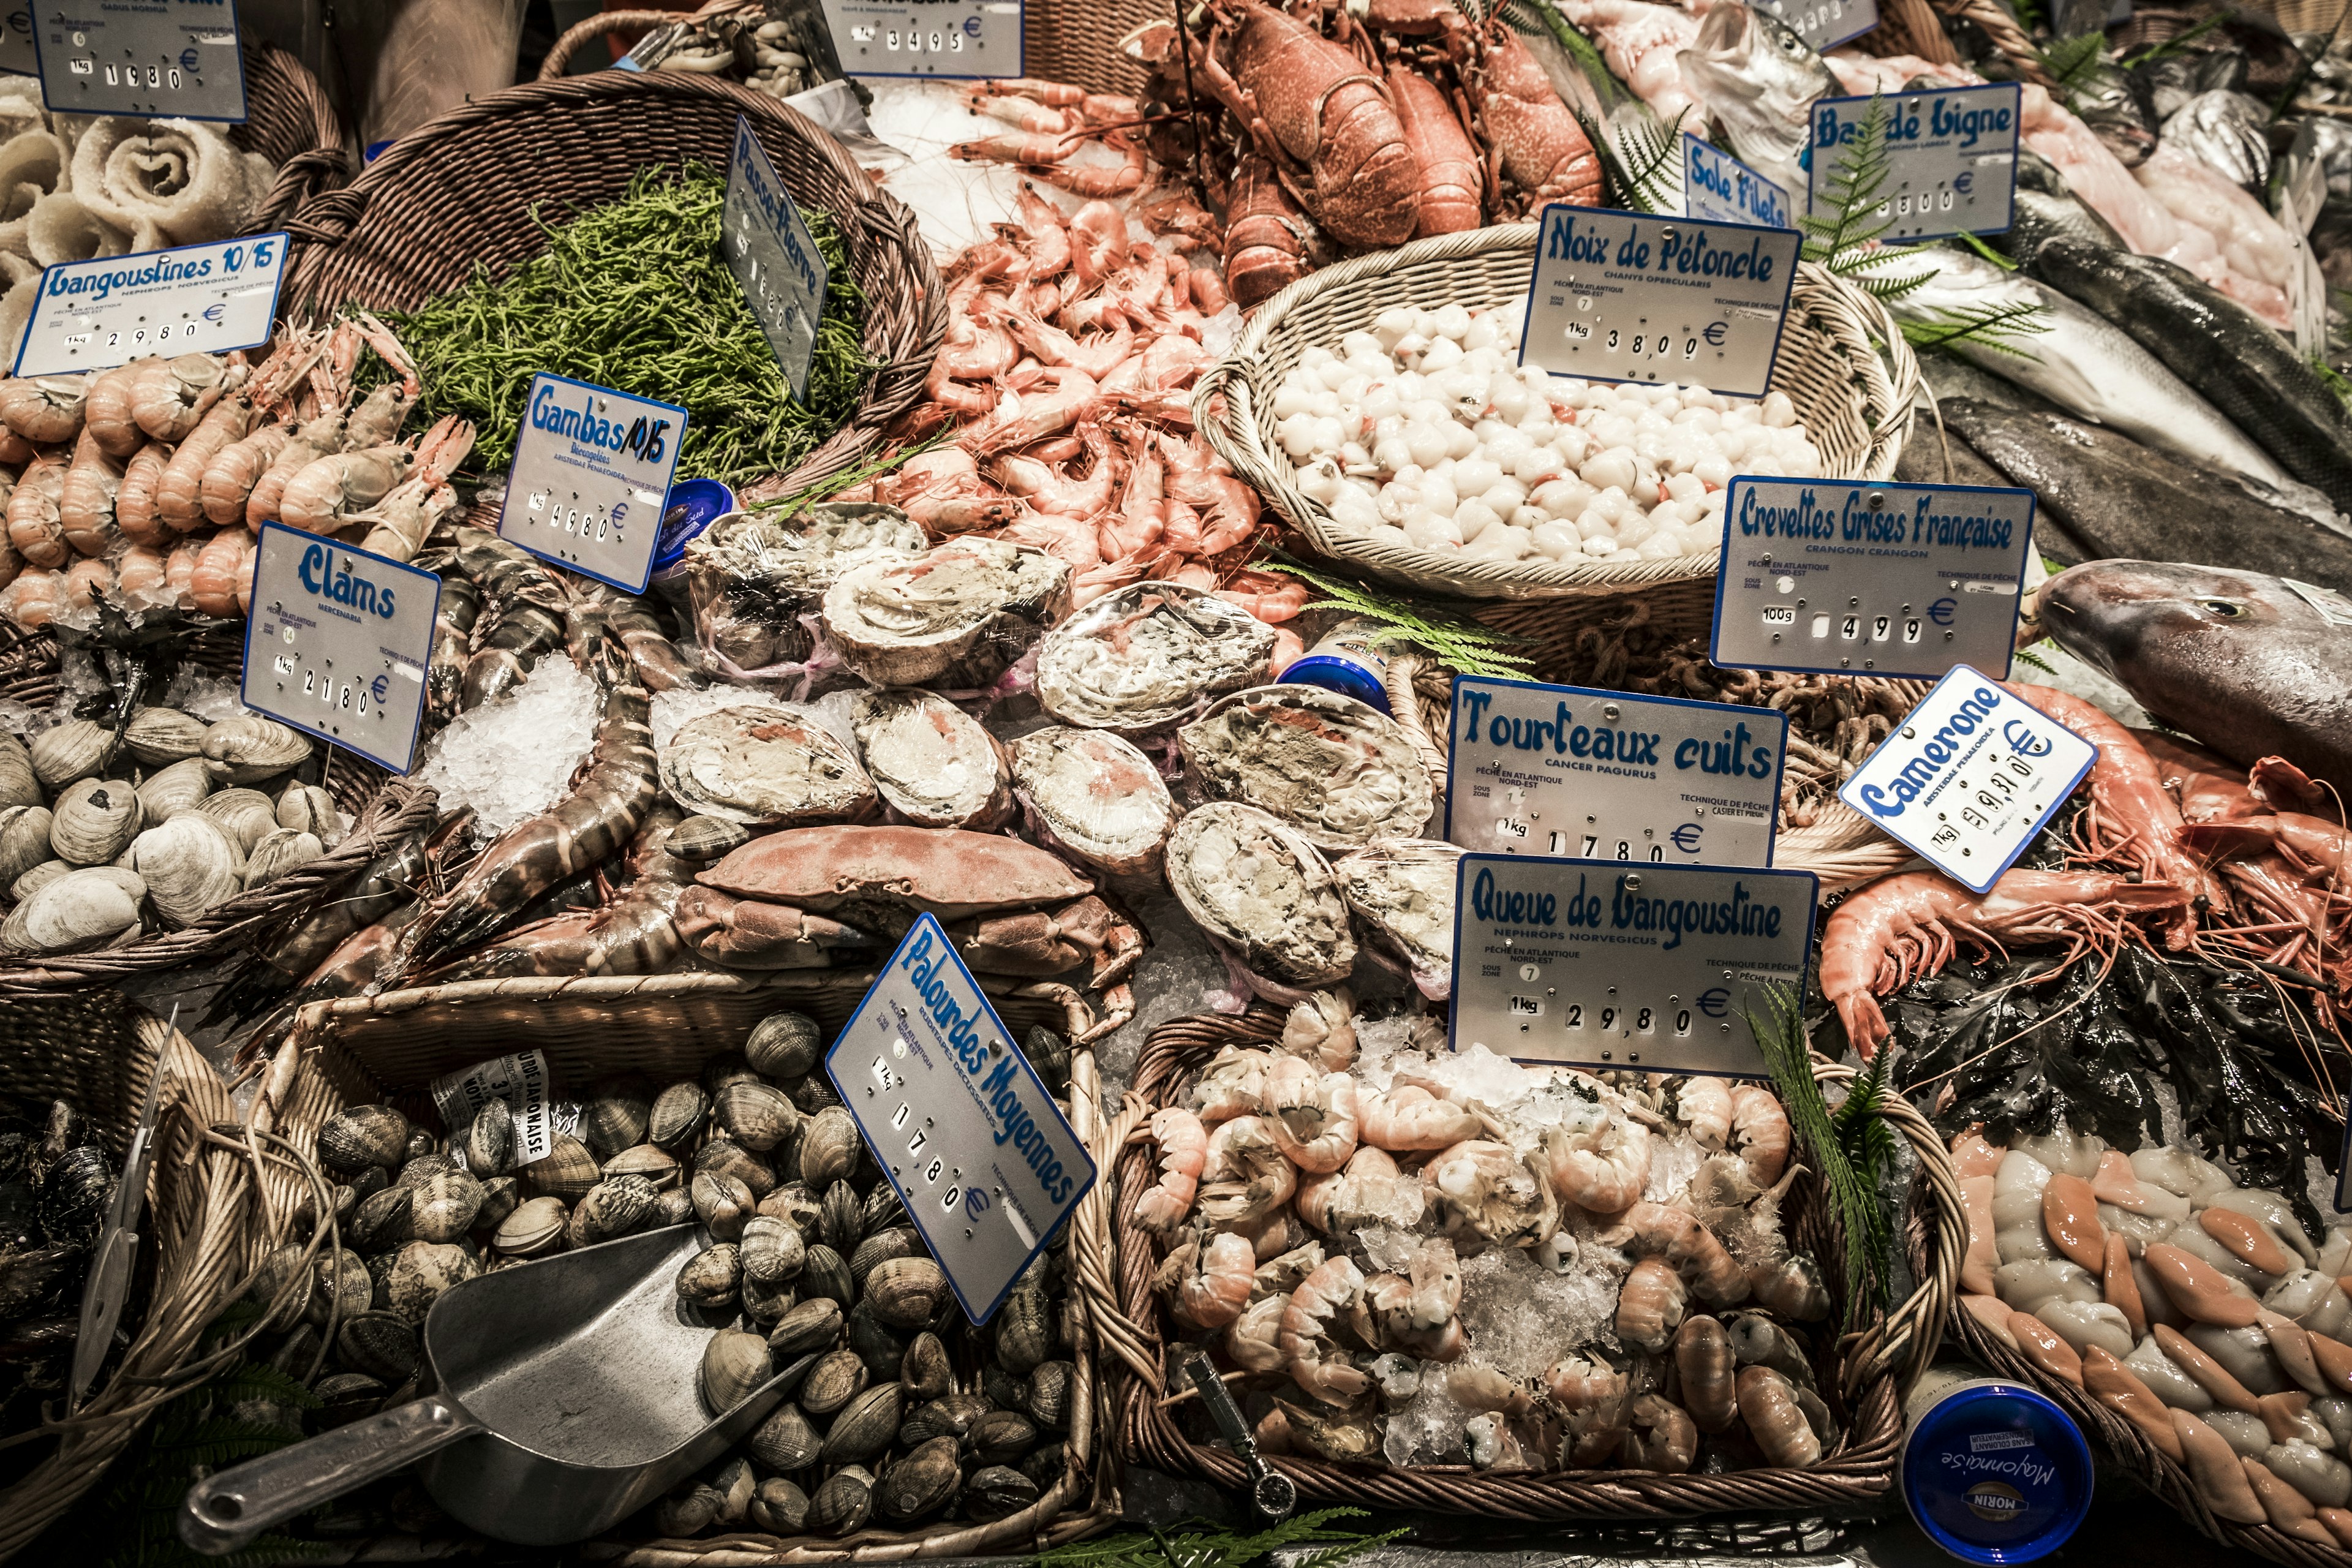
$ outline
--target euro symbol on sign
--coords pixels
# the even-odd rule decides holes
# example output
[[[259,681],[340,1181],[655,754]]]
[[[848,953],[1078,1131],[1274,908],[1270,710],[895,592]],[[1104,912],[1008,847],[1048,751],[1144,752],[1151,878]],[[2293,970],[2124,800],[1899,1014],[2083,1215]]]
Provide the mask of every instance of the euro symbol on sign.
[[[196,70],[200,62],[198,51],[194,48],[184,49],[180,58],[180,63],[184,70],[193,72]]]
[[[388,677],[379,673],[373,679],[370,687],[371,696],[381,709],[388,700],[389,683]]]
[[[1715,987],[1698,995],[1697,1002],[1702,1012],[1710,1018],[1721,1018],[1727,1015],[1730,999],[1728,991],[1721,987]]]
[[[1702,334],[1710,346],[1721,346],[1727,333],[1727,326],[1721,322],[1708,324]]]
[[[1954,177],[1953,187],[1956,193],[1961,195],[1967,195],[1970,194],[1973,177],[1972,173],[1964,171]]]
[[[966,18],[963,24],[963,28],[967,35],[976,37],[980,32],[982,24],[979,16],[971,16]]]
[[[1704,826],[1694,821],[1678,826],[1671,836],[1675,847],[1683,853],[1689,854],[1697,852]]]
[[[215,304],[206,308],[202,315],[208,323],[218,324],[225,315],[225,305]]]
[[[1949,626],[1956,612],[1957,601],[1948,597],[1939,599],[1929,605],[1927,615],[1939,626]]]
[[[983,1190],[974,1187],[968,1190],[964,1204],[968,1218],[977,1222],[992,1205],[989,1195]]]
[[[2023,720],[2011,720],[2004,725],[2003,739],[2016,754],[2031,757],[2048,755],[2053,748],[2052,742],[2045,736],[2038,734]]]

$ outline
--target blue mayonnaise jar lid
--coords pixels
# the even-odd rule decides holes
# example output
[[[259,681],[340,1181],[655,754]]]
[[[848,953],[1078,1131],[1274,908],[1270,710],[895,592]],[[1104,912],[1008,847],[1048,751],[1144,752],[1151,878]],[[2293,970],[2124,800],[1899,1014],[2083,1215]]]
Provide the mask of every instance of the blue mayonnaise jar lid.
[[[1911,1418],[1900,1460],[1899,1483],[1906,1504],[1920,1529],[1941,1549],[1969,1563],[1986,1564],[2023,1563],[2042,1557],[2064,1543],[2081,1524],[2094,1498],[2095,1474],[2088,1447],[2073,1420],[2047,1397],[2020,1384],[1992,1378],[1976,1378],[1933,1368],[1906,1404]]]

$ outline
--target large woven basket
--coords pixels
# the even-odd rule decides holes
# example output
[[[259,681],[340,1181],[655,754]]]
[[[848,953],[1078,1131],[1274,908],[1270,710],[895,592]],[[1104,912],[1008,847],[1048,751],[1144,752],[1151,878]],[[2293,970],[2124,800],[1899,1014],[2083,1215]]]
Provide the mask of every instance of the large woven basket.
[[[542,224],[618,196],[638,167],[692,159],[724,169],[739,116],[746,117],[796,203],[828,213],[845,236],[852,277],[866,296],[864,346],[877,365],[855,414],[789,473],[757,481],[744,490],[752,500],[807,489],[845,472],[879,445],[884,428],[916,402],[946,326],[945,293],[908,208],[874,184],[834,136],[776,99],[718,79],[677,72],[607,71],[513,87],[449,110],[404,136],[349,186],[314,197],[288,226],[299,241],[281,308],[289,317],[323,316],[348,303],[404,311],[467,280],[478,264],[499,272],[543,250]]]
[[[740,1050],[758,1020],[782,1009],[807,1013],[832,1032],[845,1024],[873,976],[803,976],[728,989],[678,984],[731,978],[694,975],[613,984],[592,981],[459,984],[307,1008],[287,1043],[327,1086],[320,1117],[351,1103],[385,1100],[415,1110],[426,1126],[438,1125],[424,1089],[432,1079],[506,1052],[541,1049],[557,1091],[621,1071],[660,1079],[691,1076],[714,1056]],[[583,1559],[636,1568],[740,1568],[771,1563],[877,1563],[1030,1552],[1091,1534],[1113,1522],[1118,1508],[1108,1449],[1109,1411],[1098,1387],[1095,1323],[1116,1310],[1109,1178],[1116,1145],[1108,1141],[1094,1052],[1082,1046],[1072,1050],[1069,1103],[1072,1123],[1103,1173],[1070,1221],[1076,1377],[1064,1476],[1030,1508],[988,1523],[945,1522],[902,1531],[875,1528],[843,1538],[781,1538],[746,1531],[683,1540],[604,1539],[578,1549]],[[1013,993],[992,997],[1009,1026],[1067,1026],[1059,1000],[1052,995]]]
[[[1476,561],[1363,541],[1333,525],[1327,510],[1297,489],[1295,467],[1279,447],[1272,393],[1308,347],[1336,348],[1344,332],[1369,329],[1379,313],[1394,306],[1486,308],[1514,301],[1527,293],[1538,226],[1521,223],[1439,237],[1344,261],[1302,277],[1259,307],[1230,353],[1198,380],[1192,401],[1195,420],[1218,452],[1324,554],[1399,584],[1430,592],[1479,599],[1528,600],[1614,594],[1680,584],[1694,605],[1711,605],[1715,556],[1706,554],[1622,564],[1560,565]],[[1881,479],[1891,475],[1910,425],[1919,377],[1915,356],[1882,304],[1811,264],[1800,264],[1771,385],[1790,396],[1832,475]]]
[[[1891,1489],[1903,1427],[1901,1396],[1934,1357],[1956,1289],[1960,1251],[1947,1247],[1925,1254],[1916,1293],[1862,1331],[1847,1335],[1820,1371],[1822,1388],[1846,1426],[1843,1443],[1810,1469],[1759,1468],[1711,1475],[1663,1476],[1625,1470],[1481,1473],[1464,1466],[1405,1468],[1280,1456],[1266,1461],[1289,1476],[1304,1500],[1524,1521],[1663,1521],[1717,1514],[1780,1511],[1852,1513]],[[1157,1107],[1172,1102],[1214,1052],[1225,1047],[1263,1047],[1280,1037],[1282,1015],[1258,1007],[1241,1018],[1205,1015],[1163,1024],[1146,1042],[1129,1101],[1112,1131],[1122,1151],[1118,1237],[1123,1320],[1105,1335],[1130,1371],[1119,1397],[1119,1432],[1129,1458],[1171,1470],[1193,1472],[1229,1489],[1247,1489],[1247,1468],[1229,1449],[1190,1441],[1169,1412],[1170,1389],[1182,1386],[1166,1355],[1161,1308],[1151,1280],[1160,1259],[1158,1241],[1132,1222],[1133,1197],[1155,1181],[1155,1150],[1132,1135]],[[1816,1179],[1801,1176],[1782,1211],[1793,1242],[1821,1258],[1836,1297],[1843,1253],[1838,1226]],[[1928,1194],[1948,1226],[1962,1224],[1959,1192],[1944,1149],[1924,1116],[1891,1097],[1884,1115],[1917,1152]],[[1854,1069],[1814,1059],[1815,1077],[1824,1085],[1852,1081]]]
[[[160,1054],[165,1068],[135,1282],[120,1329],[131,1342],[106,1368],[93,1394],[74,1416],[54,1422],[39,1440],[47,1453],[30,1472],[0,1495],[0,1561],[17,1554],[93,1487],[157,1408],[209,1373],[212,1358],[196,1356],[200,1336],[222,1306],[242,1290],[253,1264],[280,1236],[267,1202],[258,1201],[247,1149],[214,1132],[245,1131],[226,1085],[186,1038],[113,993],[0,1001],[0,1090],[29,1097],[65,1099],[86,1113],[119,1162],[141,1116]]]
[[[243,51],[248,120],[229,129],[229,140],[242,151],[262,154],[278,166],[277,177],[260,205],[247,216],[247,232],[262,232],[279,227],[311,196],[347,182],[356,165],[351,137],[320,84],[295,57],[277,47],[247,43]]]

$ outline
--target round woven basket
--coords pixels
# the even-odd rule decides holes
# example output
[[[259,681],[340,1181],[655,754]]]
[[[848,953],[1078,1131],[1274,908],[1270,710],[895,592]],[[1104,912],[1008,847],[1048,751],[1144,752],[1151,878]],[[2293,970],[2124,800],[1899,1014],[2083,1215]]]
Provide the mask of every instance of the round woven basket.
[[[229,141],[242,151],[261,154],[278,166],[276,180],[260,205],[247,216],[246,232],[263,232],[279,227],[310,197],[347,182],[357,164],[350,137],[321,85],[295,57],[278,48],[247,43],[242,51],[249,119],[227,131]]]
[[[1916,1292],[1861,1331],[1847,1335],[1818,1370],[1822,1390],[1846,1427],[1842,1443],[1809,1469],[1765,1468],[1710,1475],[1659,1475],[1628,1470],[1482,1473],[1465,1466],[1417,1467],[1343,1464],[1309,1458],[1275,1457],[1266,1461],[1291,1478],[1304,1500],[1527,1521],[1670,1520],[1716,1514],[1794,1510],[1853,1513],[1891,1489],[1902,1432],[1901,1396],[1933,1359],[1956,1291],[1960,1249],[1947,1247],[1923,1255]],[[1105,1341],[1129,1370],[1118,1395],[1120,1436],[1129,1457],[1166,1469],[1196,1473],[1224,1488],[1247,1489],[1248,1469],[1230,1449],[1192,1442],[1171,1415],[1170,1389],[1178,1386],[1153,1278],[1161,1259],[1158,1240],[1132,1222],[1132,1202],[1120,1205],[1117,1232],[1123,1319],[1106,1327]],[[1155,1149],[1136,1134],[1155,1109],[1176,1101],[1202,1066],[1224,1047],[1264,1047],[1280,1037],[1283,1015],[1259,1006],[1242,1017],[1205,1015],[1163,1024],[1146,1042],[1126,1106],[1112,1130],[1122,1193],[1130,1198],[1155,1180]],[[1842,1294],[1842,1233],[1816,1179],[1801,1176],[1782,1209],[1793,1243],[1822,1260],[1834,1300]],[[1889,1097],[1882,1114],[1917,1152],[1930,1200],[1945,1226],[1963,1225],[1960,1195],[1945,1152],[1929,1123],[1908,1104]],[[1814,1077],[1824,1085],[1851,1082],[1854,1069],[1814,1058]]]
[[[312,199],[288,226],[299,243],[281,308],[289,318],[323,317],[347,303],[404,311],[466,281],[479,264],[499,272],[543,250],[542,224],[618,196],[638,167],[692,160],[724,169],[739,117],[746,117],[796,203],[832,216],[847,244],[850,273],[866,299],[863,345],[877,365],[854,415],[791,471],[744,489],[750,500],[807,489],[845,472],[881,443],[883,429],[916,402],[946,326],[945,293],[908,209],[872,182],[836,140],[803,115],[771,97],[715,78],[676,72],[613,71],[529,83],[485,96],[439,116],[400,139],[350,185]]]
[[[1333,525],[1327,510],[1297,489],[1295,468],[1279,446],[1271,395],[1307,347],[1335,348],[1344,332],[1368,329],[1381,311],[1400,305],[1478,309],[1506,304],[1526,295],[1534,260],[1538,226],[1524,223],[1444,236],[1350,259],[1308,274],[1260,305],[1231,353],[1200,378],[1192,396],[1193,417],[1217,451],[1326,556],[1411,588],[1476,599],[1529,600],[1610,595],[1681,583],[1694,605],[1711,605],[1714,555],[1582,565],[1477,561],[1364,541]],[[1790,397],[1830,475],[1874,479],[1890,477],[1911,422],[1919,374],[1913,353],[1882,304],[1811,264],[1800,264],[1771,384]]]

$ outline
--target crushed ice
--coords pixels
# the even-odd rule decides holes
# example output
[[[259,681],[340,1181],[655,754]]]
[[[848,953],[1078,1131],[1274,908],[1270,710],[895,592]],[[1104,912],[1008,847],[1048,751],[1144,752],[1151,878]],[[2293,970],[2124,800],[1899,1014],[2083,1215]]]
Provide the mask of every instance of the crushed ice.
[[[520,688],[460,716],[426,744],[415,779],[438,790],[444,812],[461,805],[473,806],[482,831],[498,834],[554,805],[567,795],[572,777],[589,752],[603,700],[598,684],[563,658],[542,659]]]
[[[720,682],[703,688],[678,688],[656,694],[652,699],[650,721],[653,742],[657,751],[669,745],[677,731],[691,721],[725,708],[749,706],[771,707],[789,711],[789,704],[762,689]]]

